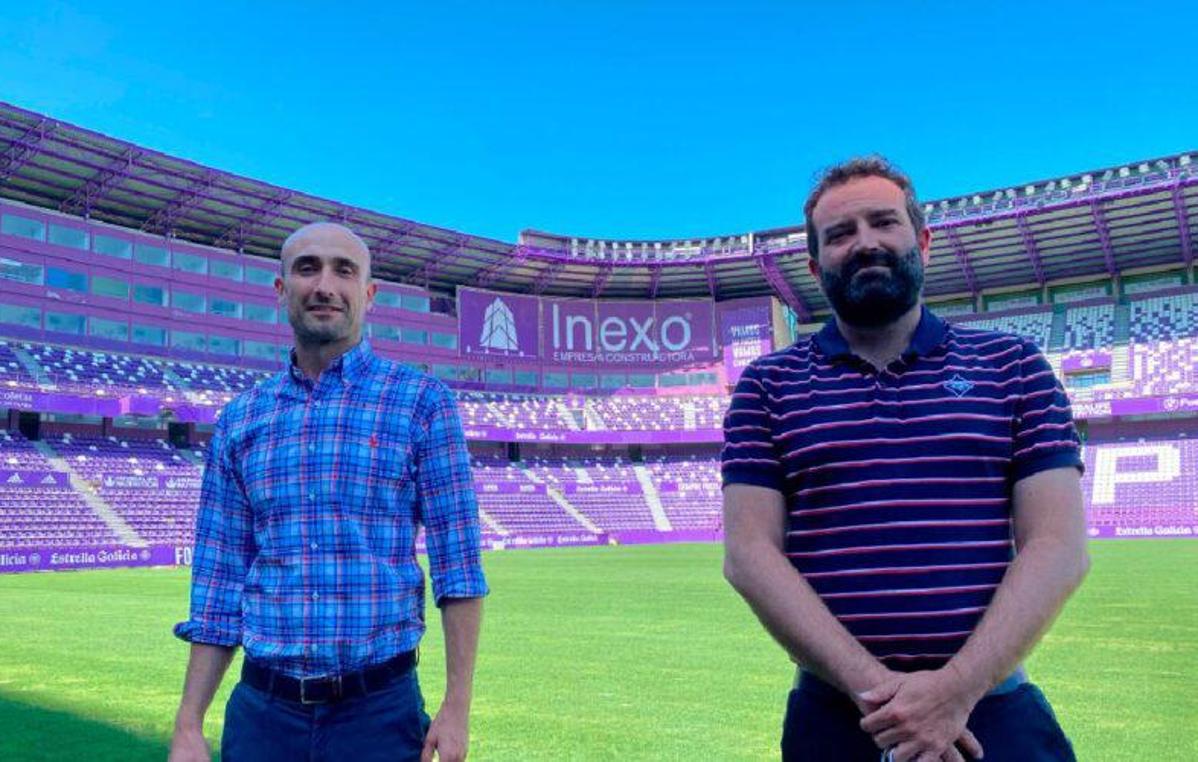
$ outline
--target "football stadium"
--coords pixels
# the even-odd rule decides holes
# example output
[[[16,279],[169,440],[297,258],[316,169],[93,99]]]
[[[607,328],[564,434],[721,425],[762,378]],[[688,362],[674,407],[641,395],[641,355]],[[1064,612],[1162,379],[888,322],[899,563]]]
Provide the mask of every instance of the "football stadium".
[[[453,389],[469,446],[491,582],[475,692],[471,756],[478,759],[763,759],[775,756],[782,703],[794,670],[721,576],[720,452],[730,392],[748,361],[816,332],[831,312],[810,273],[805,228],[726,231],[691,240],[601,240],[529,229],[507,242],[382,214],[201,165],[12,105],[0,104],[0,660],[0,758],[22,760],[163,759],[187,654],[170,627],[187,616],[188,575],[205,450],[222,405],[284,367],[291,333],[273,288],[283,239],[308,221],[340,221],[368,242],[379,289],[367,330],[375,351],[440,378]],[[1048,693],[1082,760],[1190,760],[1198,750],[1198,696],[1192,684],[1198,652],[1198,372],[1198,154],[1184,152],[924,202],[934,244],[924,292],[930,308],[953,323],[1017,333],[1042,347],[1066,389],[1084,446],[1084,492],[1094,569],[1027,665]],[[444,682],[439,628],[429,626],[420,673],[431,706]],[[215,747],[231,680],[226,680],[205,727]]]

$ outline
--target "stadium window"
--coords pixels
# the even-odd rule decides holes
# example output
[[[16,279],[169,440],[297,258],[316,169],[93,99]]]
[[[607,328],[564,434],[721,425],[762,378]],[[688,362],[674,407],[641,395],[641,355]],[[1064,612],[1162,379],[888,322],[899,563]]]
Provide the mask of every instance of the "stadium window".
[[[628,375],[629,386],[633,388],[653,388],[655,385],[655,377],[651,374],[634,374]]]
[[[395,341],[400,341],[400,330],[397,326],[374,323],[369,324],[371,338]]]
[[[480,382],[482,377],[481,370],[478,368],[467,366],[458,367],[458,379],[464,381]]]
[[[276,271],[246,265],[244,273],[245,282],[254,285],[273,286],[276,276]]]
[[[457,366],[440,364],[433,364],[431,369],[434,376],[439,379],[449,381],[457,380]]]
[[[55,245],[84,251],[88,250],[89,236],[86,230],[50,223],[49,228],[49,242]]]
[[[91,293],[95,295],[125,300],[129,299],[129,283],[123,280],[96,275],[91,278]]]
[[[400,340],[404,343],[420,345],[427,345],[428,341],[428,331],[405,328],[400,329]]]
[[[42,285],[44,280],[43,269],[42,265],[26,263],[6,258],[0,258],[0,279],[8,280],[33,285]]]
[[[270,343],[251,340],[244,340],[242,355],[249,358],[272,360],[276,359],[278,355],[278,347]]]
[[[165,345],[166,339],[166,329],[159,327],[133,323],[131,333],[132,341],[135,343],[160,347]]]
[[[93,252],[106,256],[128,260],[132,258],[132,245],[129,241],[122,239],[98,234],[93,237],[92,248]]]
[[[147,244],[137,243],[134,248],[134,252],[133,256],[134,260],[140,263],[154,266],[167,267],[169,263],[169,254],[166,248]]]
[[[219,259],[214,258],[209,261],[209,272],[212,276],[236,282],[242,282],[242,268],[240,264]]]
[[[689,385],[696,386],[716,384],[716,376],[714,373],[701,372],[689,374]]]
[[[401,294],[400,305],[402,309],[414,312],[427,313],[430,311],[430,301],[428,297],[406,294]]]
[[[0,232],[10,235],[37,241],[45,242],[46,237],[45,224],[37,220],[10,214],[5,214],[0,217]]]
[[[242,311],[242,305],[235,301],[213,297],[209,301],[209,313],[218,316],[232,318],[240,318]]]
[[[501,384],[512,384],[512,372],[509,370],[487,369],[485,377],[486,383]]]
[[[240,354],[240,341],[229,337],[214,335],[210,335],[208,345],[210,353],[232,356],[236,356]]]
[[[627,377],[623,374],[603,374],[601,377],[601,388],[606,389],[618,389],[627,385]]]
[[[151,286],[140,284],[133,284],[133,301],[139,303],[152,305],[160,307],[165,307],[167,303],[167,297],[166,290],[161,287]]]
[[[51,267],[46,270],[45,286],[49,288],[59,288],[86,294],[88,277],[85,273],[70,271]]]
[[[257,304],[246,302],[243,307],[243,311],[245,319],[257,322],[272,324],[278,322],[278,311],[274,306]]]
[[[375,301],[379,306],[391,308],[401,308],[401,295],[397,292],[379,290],[376,294]]]
[[[88,318],[88,335],[125,342],[129,340],[129,327],[127,322],[106,319],[93,316]]]
[[[181,251],[172,251],[173,268],[179,271],[196,274],[207,274],[208,266],[208,260],[206,257]]]
[[[431,333],[431,345],[435,347],[450,349],[457,349],[457,334],[434,332]]]
[[[538,382],[538,373],[534,371],[516,371],[514,375],[514,381],[516,385],[525,386],[536,386]]]
[[[173,308],[194,313],[203,313],[205,310],[205,300],[203,296],[186,292],[172,290],[171,297],[171,304]]]
[[[543,373],[543,386],[549,388],[564,388],[568,386],[568,378],[566,373],[550,372]]]
[[[592,389],[596,387],[598,379],[596,374],[590,373],[573,373],[571,376],[571,384],[574,388],[585,389]]]
[[[172,329],[170,333],[171,345],[172,347],[195,351],[205,352],[207,348],[207,343],[206,336],[202,333],[187,331],[176,330]]]
[[[659,386],[664,387],[676,387],[688,385],[688,378],[686,374],[662,374],[658,376],[659,382]]]
[[[79,335],[84,334],[85,317],[79,314],[51,312],[47,311],[45,315],[45,331],[52,332]]]
[[[17,305],[0,304],[0,323],[22,326],[36,329],[41,327],[41,309],[36,307]]]

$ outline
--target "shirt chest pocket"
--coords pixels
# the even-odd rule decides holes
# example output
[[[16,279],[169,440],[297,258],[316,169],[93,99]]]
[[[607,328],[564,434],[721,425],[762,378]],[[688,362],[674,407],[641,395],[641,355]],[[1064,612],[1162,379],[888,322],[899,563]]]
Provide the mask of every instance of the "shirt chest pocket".
[[[381,511],[390,512],[397,509],[402,495],[408,488],[412,480],[412,461],[409,443],[398,439],[370,435],[361,437],[347,438],[340,451],[343,477],[337,485],[330,485],[349,509],[370,513]]]

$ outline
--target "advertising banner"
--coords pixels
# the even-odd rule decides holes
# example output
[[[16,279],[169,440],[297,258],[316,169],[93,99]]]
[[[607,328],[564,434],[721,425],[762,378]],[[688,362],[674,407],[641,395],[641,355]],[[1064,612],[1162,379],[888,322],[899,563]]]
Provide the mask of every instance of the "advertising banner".
[[[708,300],[604,301],[577,299],[542,298],[541,303],[542,331],[541,361],[568,365],[621,366],[675,366],[714,360],[712,303]]]
[[[771,300],[767,297],[722,302],[717,307],[726,378],[729,384],[735,384],[746,366],[753,360],[773,350],[771,315]]]
[[[14,487],[28,487],[51,486],[70,487],[69,474],[63,472],[6,470],[0,470],[0,485]]]
[[[89,547],[37,547],[0,550],[0,573],[147,566],[175,566],[192,564],[192,546],[156,545],[145,547],[110,545]]]
[[[1110,368],[1112,364],[1112,356],[1110,352],[1096,350],[1086,353],[1067,356],[1062,359],[1062,371],[1066,373]]]
[[[457,292],[457,303],[459,332],[458,343],[460,355],[466,358],[496,360],[530,360],[538,358],[540,345],[539,322],[539,302],[537,297],[485,291],[460,287]]]

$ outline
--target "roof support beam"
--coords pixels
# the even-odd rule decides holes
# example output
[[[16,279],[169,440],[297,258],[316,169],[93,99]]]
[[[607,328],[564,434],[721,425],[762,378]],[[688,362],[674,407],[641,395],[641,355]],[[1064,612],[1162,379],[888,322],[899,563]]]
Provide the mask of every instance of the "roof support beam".
[[[1016,217],[1016,224],[1025,247],[1025,250],[1033,268],[1034,275],[1038,284],[1043,287],[1046,281],[1043,265],[1038,249],[1026,218],[1026,213],[1021,212]]]
[[[1193,243],[1191,238],[1188,217],[1181,189],[1180,177],[1174,184],[1171,191],[1175,215],[1178,223],[1181,241],[1182,258],[1187,266],[1192,264],[1194,257]]]
[[[608,263],[600,268],[593,285],[591,296],[593,298],[598,298],[602,293],[613,273],[614,267],[613,263]]]
[[[979,292],[979,284],[962,242],[955,229],[948,227],[945,231],[946,237],[950,243],[954,256],[971,293],[976,297]]]
[[[511,251],[507,258],[497,260],[485,268],[476,275],[476,283],[482,287],[489,287],[497,281],[504,275],[524,262],[531,250],[528,246],[518,244]]]
[[[38,147],[48,134],[54,130],[58,124],[50,121],[48,117],[43,117],[33,126],[14,142],[12,146],[0,159],[0,184],[5,181],[38,153]]]
[[[800,322],[811,322],[811,312],[798,296],[785,278],[777,264],[775,255],[771,253],[765,253],[757,258],[757,264],[774,293],[794,311]]]
[[[563,258],[552,262],[543,270],[537,278],[532,287],[532,291],[537,295],[541,295],[551,284],[556,277],[566,266],[566,262]]]
[[[704,270],[711,297],[714,301],[717,297],[718,285],[714,271],[714,267],[710,260],[704,262]]]
[[[1116,267],[1112,245],[1109,233],[1109,229],[1102,210],[1097,201],[1091,203],[1091,213],[1102,247],[1107,273],[1111,278],[1116,278]]]
[[[240,250],[248,237],[257,228],[274,217],[276,212],[290,200],[295,194],[291,191],[284,190],[255,209],[242,221],[224,230],[216,240],[213,245],[218,248],[235,248]]]
[[[217,182],[221,173],[213,169],[208,169],[201,176],[197,178],[173,200],[165,205],[152,215],[141,227],[141,231],[167,235],[171,233],[176,222],[182,213],[196,206],[203,201],[202,195]]]
[[[96,202],[101,201],[106,193],[129,176],[136,160],[143,152],[139,149],[130,146],[119,157],[91,178],[72,195],[59,204],[59,211],[70,214],[81,214],[85,217],[89,217],[93,206]]]
[[[655,264],[650,266],[649,298],[653,299],[657,298],[663,267],[661,264]]]

